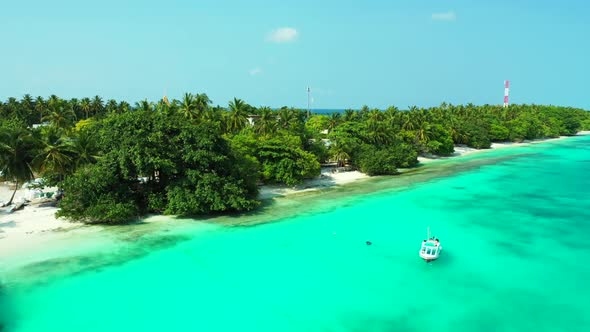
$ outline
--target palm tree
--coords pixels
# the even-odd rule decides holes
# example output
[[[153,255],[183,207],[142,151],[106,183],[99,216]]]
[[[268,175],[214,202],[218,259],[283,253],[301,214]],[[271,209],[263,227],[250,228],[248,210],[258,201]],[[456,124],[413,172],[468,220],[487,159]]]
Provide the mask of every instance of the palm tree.
[[[10,97],[4,105],[4,107],[3,107],[7,113],[8,114],[14,114],[18,116],[19,118],[21,117],[20,110],[20,104],[16,98],[12,97]]]
[[[9,179],[15,182],[15,189],[8,203],[11,204],[13,200],[20,183],[28,181],[34,178],[32,165],[37,145],[32,135],[28,130],[20,128],[8,128],[0,131],[0,170],[4,178]]]
[[[81,118],[80,110],[81,112],[80,101],[76,98],[72,98],[69,102],[69,106],[72,110],[74,112],[76,120],[80,115]]]
[[[179,111],[186,117],[190,119],[194,119],[197,117],[196,108],[196,104],[194,96],[190,93],[185,93],[181,101],[180,102]]]
[[[21,100],[18,109],[18,113],[20,118],[25,119],[27,123],[31,123],[34,121],[33,116],[34,112],[34,108],[33,104],[34,104],[33,98],[29,94],[25,94]]]
[[[247,125],[248,121],[247,104],[242,100],[234,97],[233,101],[229,101],[229,113],[227,121],[227,128],[229,132],[233,133],[237,133]]]
[[[75,119],[75,114],[71,108],[65,108],[60,106],[59,108],[50,111],[50,113],[43,117],[42,121],[49,121],[52,125],[56,127],[65,129],[72,126]]]
[[[27,112],[27,113],[31,114],[34,108],[34,102],[32,96],[29,94],[25,94],[22,99],[21,102],[21,107],[25,109]]]
[[[105,106],[105,110],[109,113],[116,113],[118,110],[118,105],[117,101],[113,99],[109,99],[106,104]]]
[[[101,97],[97,95],[97,96],[94,97],[91,104],[93,115],[101,115],[103,112],[104,107],[103,105],[103,101]]]
[[[51,176],[57,176],[59,180],[63,180],[63,178],[74,170],[74,163],[73,158],[74,150],[72,145],[61,129],[54,127],[47,127],[41,140],[41,148],[39,152],[33,160],[33,166],[43,174]]]
[[[402,129],[408,131],[416,130],[415,129],[417,126],[415,117],[413,112],[412,111],[408,111],[403,113],[402,124]]]
[[[200,93],[202,94],[197,94],[194,99],[194,103],[195,109],[197,113],[197,117],[201,118],[209,111],[211,102],[212,102],[209,98],[205,93]]]
[[[25,94],[22,99],[21,102],[21,103],[24,107],[31,108],[32,108],[33,103],[33,99],[31,95],[29,94]]]
[[[448,129],[452,139],[455,144],[463,144],[467,142],[468,136],[464,129],[465,125],[462,119],[455,115],[451,115]]]
[[[35,101],[35,109],[36,111],[39,115],[39,122],[41,123],[46,110],[46,106],[44,101],[42,97],[40,96],[38,96]]]
[[[384,121],[385,117],[384,113],[377,109],[373,109],[367,113],[366,118],[367,134],[368,138],[372,143],[377,144],[386,144],[391,141],[392,135],[392,128]]]
[[[350,158],[350,154],[346,151],[347,149],[343,145],[339,144],[336,142],[337,143],[333,143],[330,147],[330,153],[332,158],[337,161],[338,167],[340,167],[345,166],[346,162],[351,159]]]
[[[131,109],[131,105],[127,102],[125,101],[121,101],[119,104],[118,108],[118,112],[121,113],[127,112]]]
[[[434,122],[438,123],[443,124],[445,123],[446,117],[445,110],[447,106],[444,102],[440,107],[435,107],[430,109],[429,112],[430,122]]]
[[[373,109],[367,113],[367,120],[374,123],[383,122],[385,117],[384,114],[384,113],[377,109]]]
[[[206,111],[201,115],[201,119],[207,121],[211,123],[217,123],[221,124],[222,120],[224,114],[227,113],[225,108],[218,106],[214,107],[208,107]]]
[[[349,122],[354,120],[357,118],[358,114],[355,110],[350,109],[346,109],[344,112],[344,121]]]
[[[329,132],[330,132],[339,125],[342,121],[342,115],[338,112],[333,112],[329,117],[328,128],[327,128]]]
[[[99,156],[99,151],[97,147],[95,138],[90,130],[82,129],[76,133],[71,142],[71,149],[75,155],[75,168],[78,168],[84,165],[94,163],[98,160]]]
[[[276,129],[277,124],[277,120],[275,112],[269,107],[262,107],[258,109],[259,117],[254,120],[254,128],[257,133],[261,135],[267,135],[273,133]]]
[[[51,95],[49,98],[47,103],[50,110],[54,110],[58,109],[61,103],[61,99],[55,95]]]
[[[170,110],[170,104],[164,100],[162,99],[163,100],[159,100],[156,104],[155,102],[154,108],[156,112],[161,113],[168,114]]]
[[[410,116],[413,116],[415,125],[416,135],[417,140],[420,144],[425,145],[429,142],[430,129],[430,125],[428,119],[428,114],[426,110],[421,109],[417,111],[410,114]]]
[[[370,110],[370,109],[367,105],[363,105],[359,111],[357,113],[359,119],[364,120],[369,112]]]
[[[277,115],[278,119],[277,124],[280,129],[284,129],[287,130],[296,126],[299,120],[296,113],[295,114],[295,110],[291,108],[284,107],[279,110]]]
[[[384,113],[384,117],[388,124],[397,131],[401,128],[401,124],[402,114],[398,108],[394,106],[391,106],[386,109]]]
[[[143,100],[139,102],[136,102],[135,107],[136,110],[148,112],[153,110],[152,103],[151,103],[146,99]]]
[[[83,112],[84,110],[85,114],[85,119],[88,119],[89,115],[89,113],[91,110],[91,100],[88,98],[83,98],[81,101],[80,106]]]

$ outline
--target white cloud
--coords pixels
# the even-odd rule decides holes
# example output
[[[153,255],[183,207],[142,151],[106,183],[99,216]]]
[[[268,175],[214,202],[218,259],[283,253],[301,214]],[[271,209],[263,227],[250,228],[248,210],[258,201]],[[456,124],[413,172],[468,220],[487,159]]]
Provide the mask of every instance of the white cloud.
[[[447,12],[437,13],[433,13],[431,17],[432,17],[433,20],[440,21],[455,21],[456,19],[456,15],[454,11],[449,11]]]
[[[262,69],[258,67],[256,67],[254,68],[250,70],[249,69],[249,73],[251,76],[255,76],[261,73],[262,71]]]
[[[276,43],[284,43],[294,41],[297,37],[299,32],[295,29],[290,27],[283,27],[274,30],[268,34],[267,39],[268,41]]]

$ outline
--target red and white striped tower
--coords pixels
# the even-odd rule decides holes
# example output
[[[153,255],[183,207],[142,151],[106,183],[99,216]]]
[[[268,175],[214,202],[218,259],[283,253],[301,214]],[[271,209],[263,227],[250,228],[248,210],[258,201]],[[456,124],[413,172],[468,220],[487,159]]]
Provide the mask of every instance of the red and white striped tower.
[[[505,80],[504,85],[505,85],[504,94],[504,102],[503,106],[506,107],[508,106],[509,102],[509,88],[510,84],[509,80]]]

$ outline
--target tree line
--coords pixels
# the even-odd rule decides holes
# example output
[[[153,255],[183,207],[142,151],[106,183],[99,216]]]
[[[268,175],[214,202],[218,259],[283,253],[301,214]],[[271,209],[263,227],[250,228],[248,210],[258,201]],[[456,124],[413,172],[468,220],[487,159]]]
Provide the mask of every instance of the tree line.
[[[186,93],[180,100],[150,102],[145,100],[132,104],[110,100],[105,102],[100,97],[64,100],[56,96],[12,98],[0,103],[0,169],[2,177],[19,185],[36,177],[43,177],[48,185],[56,185],[65,191],[58,215],[74,220],[92,223],[121,223],[148,213],[161,213],[187,216],[252,210],[258,206],[258,187],[261,183],[295,185],[320,174],[320,165],[330,161],[371,175],[397,175],[397,169],[417,166],[419,154],[451,155],[457,143],[476,148],[489,148],[494,141],[515,141],[571,135],[590,128],[590,113],[577,108],[539,105],[484,106],[443,104],[430,108],[411,107],[405,111],[392,106],[384,110],[364,108],[338,113],[308,115],[306,111],[287,107],[276,109],[252,106],[235,97],[226,107],[214,106],[207,95]]]

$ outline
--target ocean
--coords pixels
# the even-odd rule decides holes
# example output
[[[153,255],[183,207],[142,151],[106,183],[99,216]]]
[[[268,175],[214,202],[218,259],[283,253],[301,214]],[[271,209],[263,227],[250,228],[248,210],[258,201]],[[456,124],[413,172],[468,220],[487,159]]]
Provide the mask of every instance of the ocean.
[[[590,135],[522,147],[508,148],[445,160],[437,161],[402,176],[376,178],[348,186],[275,199],[253,214],[196,221],[161,217],[170,221],[126,227],[108,227],[61,249],[57,243],[40,252],[0,265],[0,323],[2,332],[59,331],[399,331],[590,331],[590,321],[585,302],[590,296],[590,268],[585,259],[590,253],[590,192]],[[428,226],[445,248],[438,260],[426,264],[417,253]]]
[[[316,114],[331,115],[329,114],[336,113],[344,113],[345,111],[345,109],[313,109],[312,108],[311,113]]]

